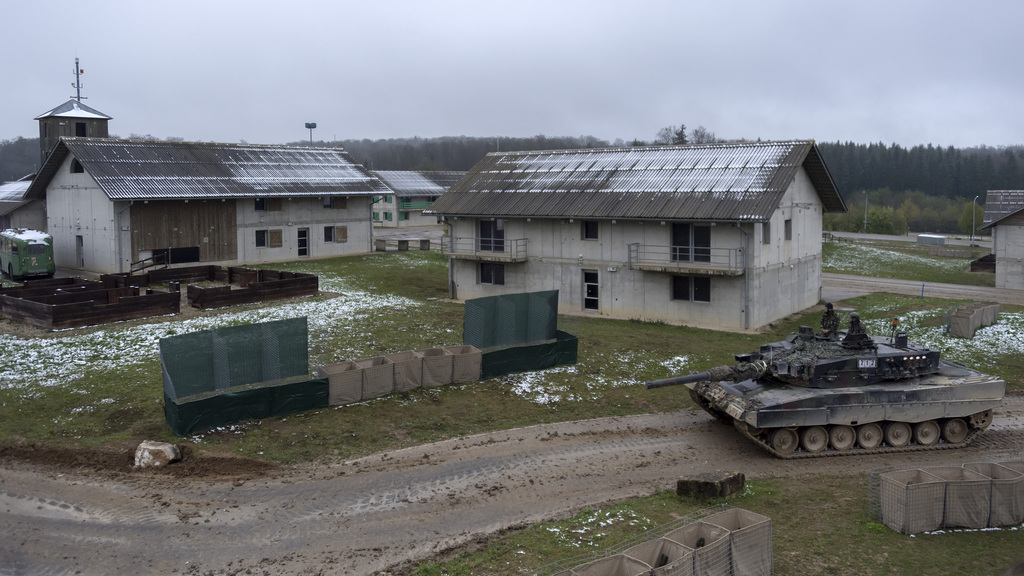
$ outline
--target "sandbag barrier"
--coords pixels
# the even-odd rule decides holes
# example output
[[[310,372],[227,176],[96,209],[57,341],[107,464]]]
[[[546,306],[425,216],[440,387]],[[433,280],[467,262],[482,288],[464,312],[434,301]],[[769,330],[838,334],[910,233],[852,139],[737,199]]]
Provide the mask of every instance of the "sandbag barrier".
[[[552,564],[537,572],[534,576],[695,576],[730,576],[735,574],[766,576],[773,573],[771,518],[745,510],[721,505],[717,507],[703,510],[674,522],[648,531],[638,537],[601,551]]]
[[[877,509],[872,515],[890,528],[907,535],[950,528],[982,529],[1024,524],[1024,461],[1008,461],[999,463],[984,462],[950,466],[898,470],[873,475],[871,490],[875,495]]]
[[[381,356],[320,366],[315,370],[319,378],[327,379],[329,386],[328,405],[342,405],[423,387],[435,387],[454,383],[473,382],[481,379],[482,351],[474,346],[461,345],[399,352]]]

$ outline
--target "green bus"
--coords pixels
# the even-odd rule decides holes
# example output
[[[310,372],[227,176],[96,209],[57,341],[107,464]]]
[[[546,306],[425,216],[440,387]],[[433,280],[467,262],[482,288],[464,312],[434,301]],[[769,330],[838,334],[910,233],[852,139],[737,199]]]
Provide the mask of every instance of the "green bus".
[[[0,231],[0,272],[6,273],[12,280],[19,280],[30,277],[53,277],[55,270],[53,255],[52,237],[46,233],[28,229],[17,228]]]

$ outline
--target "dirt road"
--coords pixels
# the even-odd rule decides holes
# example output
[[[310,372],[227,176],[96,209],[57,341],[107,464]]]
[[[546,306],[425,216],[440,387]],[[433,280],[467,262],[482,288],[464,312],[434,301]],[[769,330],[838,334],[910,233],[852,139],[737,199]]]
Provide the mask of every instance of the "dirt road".
[[[410,561],[427,559],[448,548],[470,543],[504,529],[565,515],[582,508],[653,493],[657,487],[672,487],[680,474],[717,470],[738,470],[750,477],[789,477],[813,474],[844,475],[899,467],[1024,458],[1024,397],[1008,397],[997,413],[992,427],[968,448],[901,455],[897,461],[883,455],[785,461],[769,457],[742,439],[731,427],[718,424],[701,411],[611,418],[530,427],[446,441],[373,456],[333,466],[288,468],[259,478],[224,480],[178,478],[144,471],[97,476],[6,462],[0,468],[0,574],[112,574],[117,573],[250,574],[371,574]]]

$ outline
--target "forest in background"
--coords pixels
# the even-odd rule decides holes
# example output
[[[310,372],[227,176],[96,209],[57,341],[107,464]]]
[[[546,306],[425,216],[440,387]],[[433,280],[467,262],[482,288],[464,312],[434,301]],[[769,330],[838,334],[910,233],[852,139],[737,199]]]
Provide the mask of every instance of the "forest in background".
[[[956,148],[919,145],[908,149],[896,144],[859,144],[851,142],[818,142],[818,147],[848,208],[846,214],[825,214],[824,226],[829,231],[861,231],[867,219],[867,232],[882,234],[905,234],[909,232],[970,233],[982,225],[986,190],[1024,190],[1021,162],[1024,158],[1024,146]],[[691,131],[670,126],[660,131],[653,141],[610,142],[590,136],[473,137],[451,136],[428,138],[356,139],[313,142],[314,146],[345,148],[354,160],[374,170],[467,171],[489,152],[594,148],[614,146],[643,146],[657,144],[723,142],[701,126]],[[0,139],[0,182],[16,180],[35,171],[39,163],[38,138]],[[131,134],[132,138],[157,140],[150,135]],[[288,144],[308,147],[308,140]]]

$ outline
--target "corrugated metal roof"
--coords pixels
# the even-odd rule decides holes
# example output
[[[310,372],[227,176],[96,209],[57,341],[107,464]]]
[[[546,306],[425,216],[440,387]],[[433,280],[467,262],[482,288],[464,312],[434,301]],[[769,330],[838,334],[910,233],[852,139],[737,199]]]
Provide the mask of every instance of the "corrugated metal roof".
[[[1001,221],[1024,210],[1024,190],[989,190],[986,194],[982,229],[997,224]]]
[[[370,171],[371,174],[377,177],[387,185],[399,197],[439,196],[443,194],[453,185],[465,176],[466,172],[462,171]]]
[[[31,180],[22,180],[18,181],[12,181],[0,183],[0,201],[19,201],[23,200],[31,183]]]
[[[791,141],[685,146],[640,147],[529,152],[490,153],[432,206],[430,212],[447,215],[488,216],[724,220],[766,221],[777,208],[779,201],[801,166],[806,170],[827,212],[843,212],[847,209],[813,141]]]
[[[68,138],[62,139],[51,153],[28,194],[33,195],[43,192],[57,170],[70,153],[112,200],[235,198],[389,194],[390,189],[353,161],[343,149],[333,149],[239,144],[147,141],[97,138]]]

